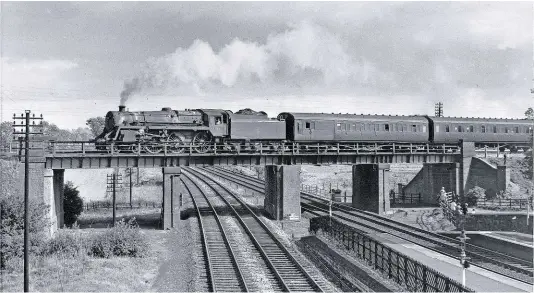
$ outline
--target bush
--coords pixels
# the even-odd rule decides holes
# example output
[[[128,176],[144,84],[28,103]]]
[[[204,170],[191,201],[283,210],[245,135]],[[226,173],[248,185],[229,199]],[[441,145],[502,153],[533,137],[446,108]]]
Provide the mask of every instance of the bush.
[[[79,196],[79,192],[72,182],[68,181],[64,187],[64,221],[65,225],[69,226],[69,227],[73,225],[77,220],[79,216],[83,210],[83,199]]]
[[[54,237],[48,241],[44,244],[41,250],[41,255],[45,255],[61,254],[74,257],[87,253],[87,239],[81,234],[77,230],[64,229],[58,230]]]
[[[142,257],[146,256],[148,252],[148,242],[145,235],[141,234],[138,226],[135,222],[135,218],[134,218],[125,223],[124,219],[116,223],[115,227],[97,235],[95,237],[92,241],[89,253],[91,256],[107,258],[114,256],[119,256]]]
[[[476,205],[478,200],[484,198],[485,198],[485,189],[481,188],[482,187],[475,186],[475,187],[469,190],[466,194],[466,203],[470,206],[474,206]]]
[[[24,224],[24,198],[22,188],[22,180],[23,176],[18,167],[19,163],[4,160],[0,160],[0,204],[1,208],[0,227],[0,268],[12,270],[17,263],[17,258],[22,258],[23,254]],[[35,254],[39,253],[40,248],[47,237],[47,233],[49,224],[47,216],[49,207],[43,203],[36,200],[31,199],[29,204],[30,218],[29,233],[30,231],[30,245],[29,249],[30,253]],[[9,265],[14,263],[14,266]]]

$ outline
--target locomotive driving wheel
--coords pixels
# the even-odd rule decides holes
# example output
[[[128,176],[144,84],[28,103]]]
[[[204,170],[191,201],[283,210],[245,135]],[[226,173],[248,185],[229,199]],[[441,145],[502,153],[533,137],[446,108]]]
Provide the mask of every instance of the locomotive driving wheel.
[[[161,143],[157,142],[155,143],[151,143],[144,146],[144,148],[148,153],[155,154],[160,153],[163,149],[163,147]]]
[[[211,147],[210,146],[211,139],[210,138],[209,134],[205,132],[199,132],[194,137],[192,142],[195,150],[199,153],[205,153],[209,151]]]
[[[172,153],[183,153],[185,149],[185,137],[180,133],[171,133],[167,139],[168,151]]]

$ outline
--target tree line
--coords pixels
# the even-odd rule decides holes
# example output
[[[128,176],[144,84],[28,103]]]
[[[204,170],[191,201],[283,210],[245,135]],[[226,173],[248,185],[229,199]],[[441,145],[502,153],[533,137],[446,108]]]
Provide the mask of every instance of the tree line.
[[[54,124],[47,121],[43,121],[43,131],[44,135],[52,137],[56,140],[63,141],[75,140],[80,141],[85,141],[93,139],[97,136],[102,133],[105,123],[104,117],[93,117],[86,120],[86,127],[80,127],[73,129],[63,129]],[[5,121],[0,124],[0,150],[8,148],[13,138],[13,130],[11,121]]]

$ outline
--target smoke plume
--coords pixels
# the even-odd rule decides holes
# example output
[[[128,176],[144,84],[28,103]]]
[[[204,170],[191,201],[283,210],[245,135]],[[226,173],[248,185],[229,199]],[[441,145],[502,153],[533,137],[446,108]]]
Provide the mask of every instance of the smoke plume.
[[[356,65],[347,53],[346,47],[338,37],[323,27],[307,22],[303,22],[282,33],[268,35],[265,44],[241,40],[236,38],[216,52],[207,42],[200,40],[195,40],[189,48],[179,48],[174,52],[168,55],[148,60],[143,71],[136,77],[125,82],[121,97],[121,105],[127,102],[128,98],[134,94],[152,90],[181,89],[191,90],[197,94],[206,90],[215,90],[223,88],[245,88],[251,85],[281,85],[285,86],[328,85],[347,83],[356,73],[360,66]]]

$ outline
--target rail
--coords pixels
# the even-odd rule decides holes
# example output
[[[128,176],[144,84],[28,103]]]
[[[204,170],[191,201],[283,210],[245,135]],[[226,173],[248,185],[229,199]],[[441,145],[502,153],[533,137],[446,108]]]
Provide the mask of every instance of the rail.
[[[409,292],[474,292],[474,290],[470,289],[417,261],[381,243],[370,236],[336,220],[329,217],[317,217],[310,220],[310,229],[314,234],[325,235],[336,242],[340,243],[348,250],[355,252],[355,256],[365,262],[386,277],[405,287]]]
[[[237,261],[235,253],[230,244],[226,231],[221,222],[219,215],[206,194],[195,181],[186,176],[183,178],[179,178],[188,191],[191,197],[201,222],[202,236],[207,251],[206,255],[209,268],[210,279],[213,291],[239,291],[250,292],[246,282],[241,268]],[[198,205],[190,188],[186,181],[187,180],[192,183],[197,189],[208,206],[207,209],[201,209]],[[231,267],[227,267],[230,262]]]
[[[306,283],[307,291],[322,291],[322,289],[303,267],[260,219],[253,211],[240,197],[236,195],[223,185],[204,174],[188,167],[187,171],[212,188],[215,193],[225,202],[250,237],[255,246],[261,254],[268,265],[274,272],[286,291],[300,291],[305,288],[301,284],[294,279],[300,272],[303,277],[302,281]],[[235,207],[225,197],[221,195],[219,190],[223,191],[237,201],[242,208],[236,208],[242,212],[238,212]],[[276,263],[271,260],[273,257],[280,258],[280,252],[289,260],[289,264],[283,264],[286,262],[279,258]],[[267,235],[259,235],[258,239],[253,233],[251,228],[255,227]],[[269,238],[273,241],[274,246],[270,246],[268,250],[263,248]],[[239,214],[243,212],[252,217],[243,217]],[[209,179],[213,184],[207,183]],[[277,267],[282,269],[278,271]]]

